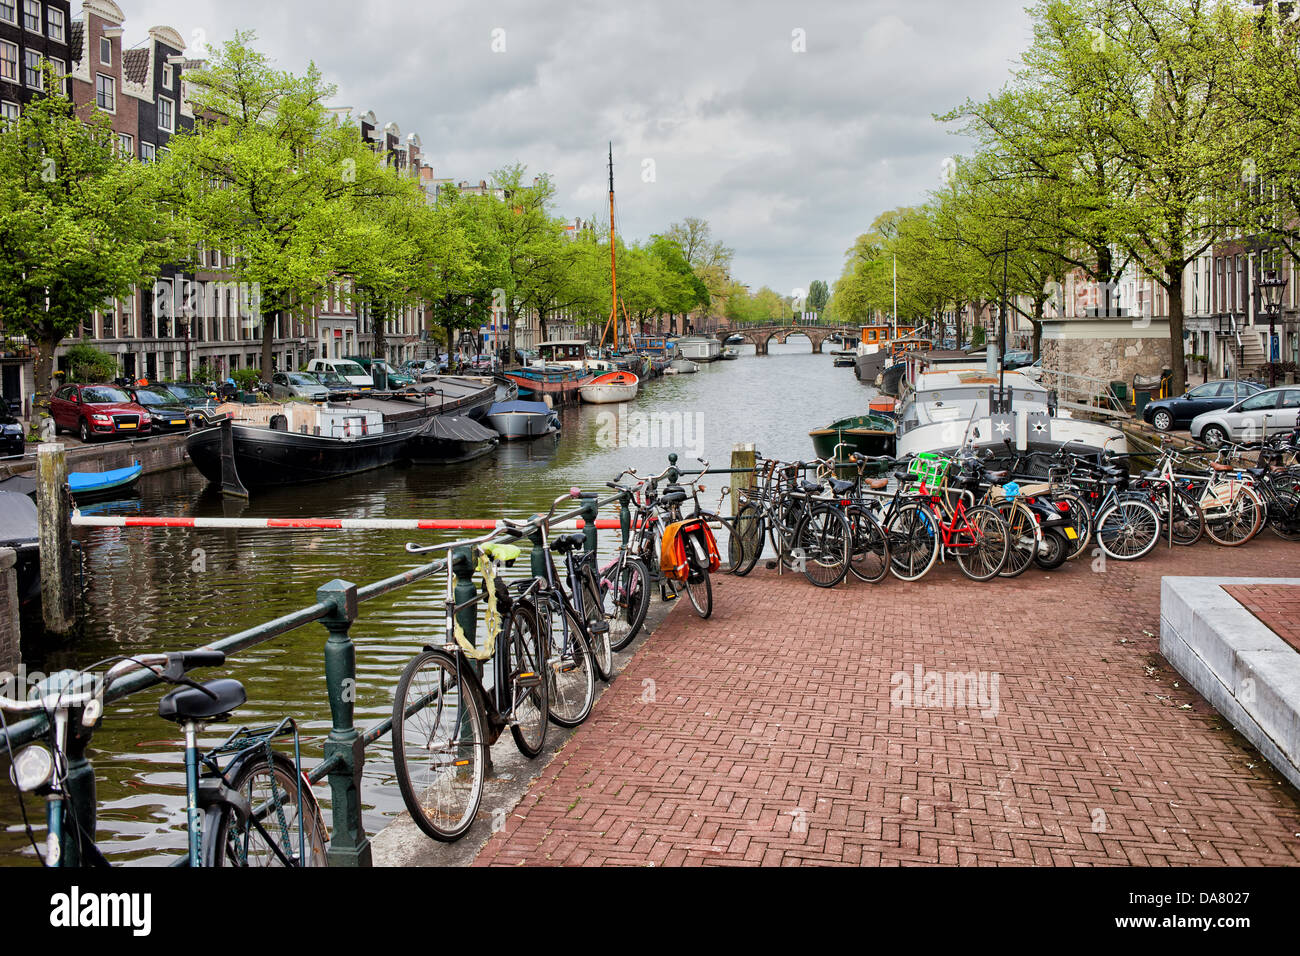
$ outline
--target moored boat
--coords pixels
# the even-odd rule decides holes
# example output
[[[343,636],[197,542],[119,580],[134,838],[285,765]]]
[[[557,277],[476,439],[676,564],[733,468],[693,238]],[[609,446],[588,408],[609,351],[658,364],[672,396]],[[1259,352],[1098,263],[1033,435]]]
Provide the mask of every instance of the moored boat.
[[[873,413],[841,419],[824,428],[813,430],[809,434],[812,439],[815,452],[819,459],[834,458],[841,461],[853,453],[871,456],[893,455],[895,450],[896,422],[891,418]]]
[[[731,346],[723,348],[720,356],[721,360],[728,361],[738,360],[741,357],[738,349]]]
[[[718,360],[721,355],[721,343],[716,339],[710,336],[700,335],[687,335],[676,340],[677,349],[682,358],[698,362],[708,363]]]
[[[583,401],[593,404],[604,404],[628,401],[636,397],[639,385],[639,379],[634,373],[623,371],[616,371],[597,376],[581,386],[579,390]]]
[[[507,441],[540,437],[560,430],[559,418],[553,410],[543,402],[517,400],[497,403],[488,409],[487,420],[503,440]]]
[[[699,371],[699,366],[693,362],[684,358],[680,358],[672,361],[667,369],[665,370],[666,374],[691,374]]]
[[[103,472],[69,472],[68,477],[68,485],[74,499],[77,503],[125,495],[133,490],[142,473],[141,463],[137,460],[132,466]]]

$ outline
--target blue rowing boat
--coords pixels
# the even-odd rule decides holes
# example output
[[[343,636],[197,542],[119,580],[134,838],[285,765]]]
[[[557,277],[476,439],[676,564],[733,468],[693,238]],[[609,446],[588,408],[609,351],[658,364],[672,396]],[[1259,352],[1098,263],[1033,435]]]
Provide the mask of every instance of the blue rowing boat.
[[[142,475],[142,466],[138,460],[132,466],[103,472],[69,472],[68,483],[74,499],[79,502],[122,493],[131,490]]]

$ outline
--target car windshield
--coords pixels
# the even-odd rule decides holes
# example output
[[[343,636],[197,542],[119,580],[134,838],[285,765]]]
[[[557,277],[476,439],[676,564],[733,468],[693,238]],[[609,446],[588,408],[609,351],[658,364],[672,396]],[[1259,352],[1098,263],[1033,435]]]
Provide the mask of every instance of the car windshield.
[[[87,403],[129,403],[130,399],[123,391],[110,387],[95,387],[83,389],[81,393],[82,400]]]
[[[306,374],[295,373],[287,376],[289,383],[294,385],[313,386],[319,385],[320,383]]]
[[[143,389],[139,389],[135,393],[137,403],[148,406],[157,405],[173,404],[176,400],[171,396],[165,396],[153,391]]]
[[[334,370],[339,374],[345,376],[353,376],[368,377],[368,373],[358,364],[351,362],[341,362],[334,363]]]
[[[323,370],[314,374],[320,383],[328,385],[347,385],[346,381],[338,374],[330,370]]]
[[[207,397],[206,391],[198,386],[190,385],[173,384],[167,387],[174,395],[183,400],[205,401]]]

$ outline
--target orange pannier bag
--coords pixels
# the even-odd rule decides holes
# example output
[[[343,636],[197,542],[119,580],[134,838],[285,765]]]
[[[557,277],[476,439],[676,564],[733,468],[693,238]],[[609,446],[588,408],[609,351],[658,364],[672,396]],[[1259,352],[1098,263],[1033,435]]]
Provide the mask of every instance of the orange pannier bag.
[[[687,547],[687,536],[694,537],[702,543],[709,559],[709,572],[717,571],[720,565],[720,557],[715,538],[707,523],[698,517],[670,524],[666,528],[662,539],[660,555],[660,571],[669,579],[681,582],[686,581],[688,576]]]

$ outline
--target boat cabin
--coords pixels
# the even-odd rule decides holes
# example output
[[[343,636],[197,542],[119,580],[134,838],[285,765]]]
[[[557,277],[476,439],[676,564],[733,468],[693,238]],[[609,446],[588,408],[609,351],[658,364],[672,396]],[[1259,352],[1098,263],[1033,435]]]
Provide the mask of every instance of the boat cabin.
[[[582,365],[588,361],[587,349],[588,343],[584,340],[576,340],[557,340],[541,343],[538,347],[539,358],[543,363],[550,364]]]

